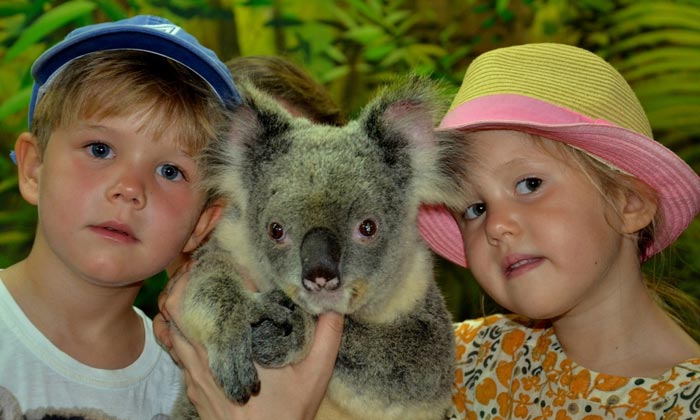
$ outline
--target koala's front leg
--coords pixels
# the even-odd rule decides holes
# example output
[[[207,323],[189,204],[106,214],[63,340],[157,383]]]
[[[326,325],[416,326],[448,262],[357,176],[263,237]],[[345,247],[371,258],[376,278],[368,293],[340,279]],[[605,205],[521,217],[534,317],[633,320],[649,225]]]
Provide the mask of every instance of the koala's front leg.
[[[253,356],[256,362],[265,367],[278,367],[294,363],[304,358],[311,347],[315,326],[315,318],[296,304],[278,288],[262,295],[261,299],[268,305],[281,306],[289,310],[289,322],[283,323],[275,322],[271,319],[264,319],[252,327],[252,342]]]
[[[253,325],[269,320],[275,324],[283,325],[289,322],[289,310],[280,305],[268,305],[259,294],[248,291],[243,285],[242,280],[237,268],[232,262],[229,254],[208,244],[197,256],[197,260],[190,272],[190,280],[185,291],[181,307],[182,331],[188,338],[203,345],[207,350],[210,368],[214,377],[222,387],[229,398],[240,403],[244,403],[259,390],[260,384],[256,370],[253,364],[251,329]]]

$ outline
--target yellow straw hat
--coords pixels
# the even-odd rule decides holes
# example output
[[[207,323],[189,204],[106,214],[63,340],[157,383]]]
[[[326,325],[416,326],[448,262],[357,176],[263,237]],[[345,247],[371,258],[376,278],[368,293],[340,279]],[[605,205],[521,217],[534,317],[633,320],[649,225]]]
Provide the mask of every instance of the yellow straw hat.
[[[610,64],[587,50],[563,44],[541,43],[500,48],[483,54],[473,61],[466,72],[463,83],[450,108],[440,125],[440,129],[457,129],[465,131],[500,129],[523,131],[565,143],[582,150],[611,166],[635,176],[655,189],[658,195],[662,222],[656,229],[656,236],[641,258],[645,260],[670,245],[687,227],[700,210],[700,178],[681,158],[654,139],[646,114],[628,83]],[[422,235],[435,252],[460,265],[467,266],[463,244],[457,224],[449,212],[442,206],[422,206],[417,221]]]

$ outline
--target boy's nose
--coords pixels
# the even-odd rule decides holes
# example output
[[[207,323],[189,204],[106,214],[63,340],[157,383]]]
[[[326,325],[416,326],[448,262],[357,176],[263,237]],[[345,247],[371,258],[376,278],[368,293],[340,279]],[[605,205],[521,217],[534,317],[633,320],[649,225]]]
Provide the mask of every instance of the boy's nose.
[[[110,188],[108,192],[108,199],[114,201],[121,200],[139,209],[143,208],[146,203],[145,189],[143,184],[137,175],[132,173],[127,173],[117,179],[115,183]]]

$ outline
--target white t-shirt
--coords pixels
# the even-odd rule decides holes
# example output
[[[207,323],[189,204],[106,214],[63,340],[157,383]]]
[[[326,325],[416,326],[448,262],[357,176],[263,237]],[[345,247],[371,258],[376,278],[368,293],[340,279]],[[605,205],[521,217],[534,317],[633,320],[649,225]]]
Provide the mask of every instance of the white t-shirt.
[[[137,360],[126,368],[114,370],[98,369],[84,365],[63,352],[51,343],[31,322],[16,303],[0,278],[0,420],[14,420],[26,413],[29,420],[45,412],[60,412],[73,415],[90,412],[90,418],[113,418],[121,420],[167,420],[181,387],[181,372],[155,340],[150,319],[135,307],[135,311],[142,317],[146,337],[144,350]]]

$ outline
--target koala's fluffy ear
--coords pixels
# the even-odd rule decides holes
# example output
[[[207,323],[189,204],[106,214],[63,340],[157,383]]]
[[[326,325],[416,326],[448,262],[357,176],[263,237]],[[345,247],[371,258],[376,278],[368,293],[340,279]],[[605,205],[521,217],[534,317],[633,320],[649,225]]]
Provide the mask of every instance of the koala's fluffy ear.
[[[401,79],[398,79],[380,91],[377,95],[364,109],[360,119],[360,124],[371,138],[387,147],[397,142],[405,144],[394,144],[393,147],[401,146],[414,147],[434,144],[436,140],[433,130],[438,116],[444,111],[445,102],[436,83],[425,77],[412,75]]]
[[[240,81],[238,84],[244,98],[243,104],[234,110],[231,141],[235,144],[250,146],[254,143],[277,137],[291,127],[292,117],[290,113],[285,110],[275,98],[257,89],[249,81]]]
[[[439,117],[446,111],[449,99],[439,84],[425,77],[412,75],[395,82],[382,90],[371,103],[366,106],[359,120],[360,125],[370,138],[377,143],[383,152],[387,165],[400,164],[402,157],[408,157],[413,170],[418,200],[427,203],[442,203],[455,196],[460,195],[461,191],[455,171],[461,169],[461,164],[455,161],[455,157],[462,149],[459,145],[460,134],[454,131],[448,132],[434,130]]]

